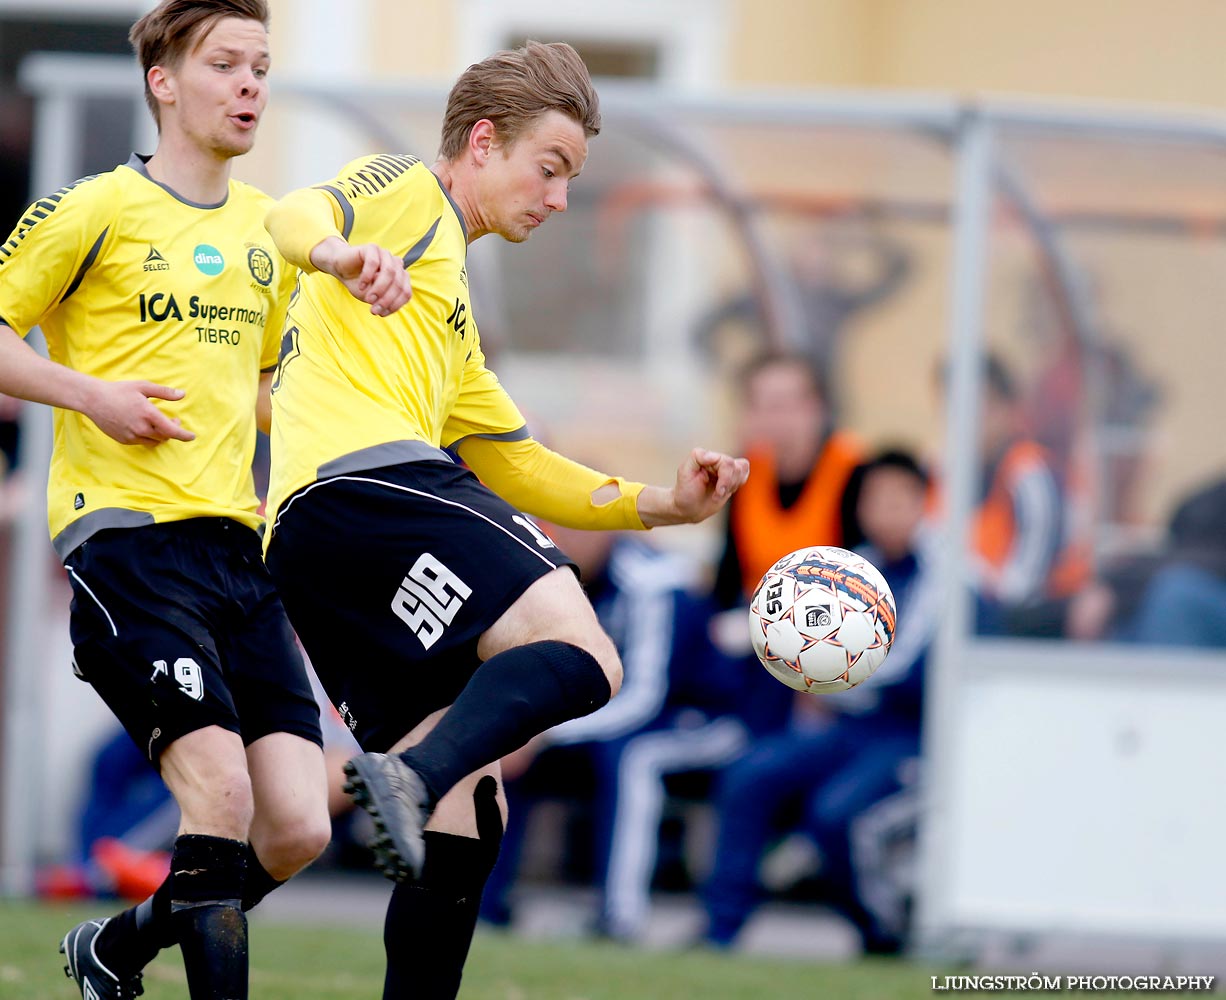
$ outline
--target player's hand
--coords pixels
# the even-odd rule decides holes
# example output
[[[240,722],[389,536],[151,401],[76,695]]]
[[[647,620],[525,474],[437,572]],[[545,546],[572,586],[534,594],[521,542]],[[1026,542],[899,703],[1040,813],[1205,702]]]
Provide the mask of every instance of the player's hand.
[[[190,441],[195,440],[195,434],[181,426],[179,419],[167,416],[152,403],[152,399],[178,401],[184,397],[184,391],[144,381],[110,382],[99,380],[94,384],[87,403],[82,412],[110,437],[122,444],[158,445],[167,440]]]
[[[640,516],[646,526],[700,522],[718,512],[749,476],[749,460],[695,447],[678,469],[676,482],[670,491],[648,486],[640,493],[638,507]]]
[[[319,269],[337,278],[355,298],[370,305],[372,316],[389,316],[408,302],[412,294],[411,282],[403,260],[384,248],[374,244],[352,245],[339,237],[329,237],[311,251],[311,262]]]

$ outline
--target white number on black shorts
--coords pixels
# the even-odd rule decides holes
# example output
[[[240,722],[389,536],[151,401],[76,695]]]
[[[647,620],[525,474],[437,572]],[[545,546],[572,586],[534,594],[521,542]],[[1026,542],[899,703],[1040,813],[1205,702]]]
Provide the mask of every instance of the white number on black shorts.
[[[415,563],[403,580],[391,603],[392,611],[410,627],[426,649],[430,648],[441,636],[472,591],[460,578],[431,554],[425,552]]]
[[[195,660],[187,657],[182,657],[175,660],[173,665],[174,673],[174,678],[184,693],[195,700],[200,701],[203,697],[203,681],[200,666]],[[167,660],[158,660],[153,663],[154,670],[151,680],[155,679],[158,673],[169,675]]]
[[[512,520],[526,529],[533,535],[539,548],[556,548],[555,543],[532,521],[528,518],[520,515],[513,515]]]

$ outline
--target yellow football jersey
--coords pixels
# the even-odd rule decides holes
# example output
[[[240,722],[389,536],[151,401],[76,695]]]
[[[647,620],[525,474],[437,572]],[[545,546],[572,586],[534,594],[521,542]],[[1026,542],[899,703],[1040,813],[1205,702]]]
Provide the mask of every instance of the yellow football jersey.
[[[42,327],[52,361],[107,380],[147,380],[185,391],[182,401],[156,403],[197,435],[193,442],[168,441],[154,447],[118,444],[79,412],[54,410],[55,439],[48,495],[51,534],[57,551],[64,556],[97,530],[204,516],[227,516],[258,529],[261,523],[251,468],[256,437],[255,410],[260,371],[275,367],[285,311],[297,272],[277,252],[262,223],[272,199],[256,189],[232,179],[226,201],[211,206],[188,202],[149,177],[142,158],[136,156],[113,171],[84,179],[32,204],[0,252],[0,319],[24,337],[35,326]]]
[[[303,273],[289,312],[279,368],[273,386],[272,470],[268,508],[270,520],[287,497],[315,480],[337,474],[427,458],[445,458],[441,449],[473,434],[513,440],[527,437],[524,418],[486,365],[470,303],[466,269],[467,234],[460,211],[427,165],[411,156],[379,155],[355,160],[317,191],[330,204],[336,229],[352,244],[376,243],[403,258],[412,282],[412,299],[392,316],[378,319],[336,279],[324,273]]]

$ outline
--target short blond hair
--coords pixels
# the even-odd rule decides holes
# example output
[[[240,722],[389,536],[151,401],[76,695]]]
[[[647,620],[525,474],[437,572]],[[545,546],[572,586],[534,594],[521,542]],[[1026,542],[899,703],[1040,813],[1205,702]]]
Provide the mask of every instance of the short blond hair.
[[[128,37],[145,77],[145,99],[156,123],[160,126],[160,107],[148,83],[148,72],[155,66],[177,68],[183,59],[220,20],[231,16],[258,21],[267,30],[271,21],[267,0],[164,0],[134,23]]]
[[[498,141],[509,147],[543,115],[550,111],[558,111],[580,124],[589,138],[599,134],[601,123],[598,98],[587,68],[574,48],[564,42],[544,43],[530,41],[518,49],[501,51],[469,67],[457,80],[448,97],[443,123],[439,156],[449,160],[457,158],[464,148],[472,128],[479,120],[488,119],[493,123]]]

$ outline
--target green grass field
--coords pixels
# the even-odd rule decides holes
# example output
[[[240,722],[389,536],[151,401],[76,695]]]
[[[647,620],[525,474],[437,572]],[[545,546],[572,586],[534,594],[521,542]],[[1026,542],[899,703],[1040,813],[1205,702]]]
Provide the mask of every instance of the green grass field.
[[[658,953],[583,942],[539,942],[498,934],[478,933],[465,975],[462,1000],[751,1000],[819,998],[827,1000],[903,1000],[932,997],[928,969],[902,962],[883,960],[834,965],[779,959],[738,957],[702,952]],[[310,927],[255,921],[252,927],[251,1000],[380,1000],[383,960],[381,936],[375,928]],[[110,912],[113,904],[87,908],[0,901],[0,996],[5,1000],[72,1000],[74,987],[63,975],[57,945],[65,930],[85,917]],[[165,953],[146,971],[146,1000],[186,1000],[186,991],[178,953]]]

